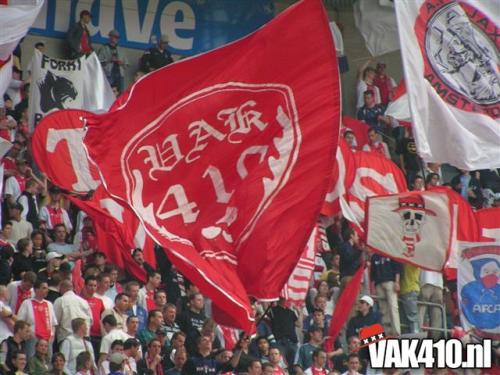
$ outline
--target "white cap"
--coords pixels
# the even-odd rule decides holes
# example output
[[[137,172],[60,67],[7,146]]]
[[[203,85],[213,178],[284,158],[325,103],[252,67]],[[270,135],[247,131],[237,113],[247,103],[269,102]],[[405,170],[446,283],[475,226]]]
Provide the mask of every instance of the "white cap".
[[[374,301],[370,296],[366,295],[365,295],[360,298],[360,301],[364,301],[365,302],[371,307],[373,307],[374,303]]]
[[[46,256],[46,260],[47,262],[53,259],[60,258],[64,257],[65,256],[56,252],[49,252]]]

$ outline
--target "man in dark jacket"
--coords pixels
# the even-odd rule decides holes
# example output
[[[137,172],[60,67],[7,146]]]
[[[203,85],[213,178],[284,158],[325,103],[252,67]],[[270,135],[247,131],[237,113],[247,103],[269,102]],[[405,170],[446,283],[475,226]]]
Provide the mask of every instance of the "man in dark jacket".
[[[148,72],[158,69],[167,65],[173,62],[171,55],[167,49],[169,40],[167,35],[161,35],[160,39],[157,44],[153,47],[145,51],[141,59],[141,70]]]
[[[360,298],[358,306],[358,314],[349,320],[346,332],[346,337],[359,336],[361,328],[369,326],[380,323],[380,318],[378,314],[373,311],[373,307],[374,303],[373,299],[369,295],[365,295]]]
[[[69,57],[73,59],[77,58],[85,54],[90,54],[93,50],[91,42],[88,28],[91,18],[91,13],[87,10],[83,10],[80,14],[80,18],[78,22],[73,25],[69,30],[67,34],[66,38],[69,48]]]
[[[339,269],[341,281],[341,289],[342,291],[361,265],[363,251],[360,248],[359,235],[351,228],[347,228],[343,234],[343,238],[347,240],[341,244],[338,252],[340,256]]]

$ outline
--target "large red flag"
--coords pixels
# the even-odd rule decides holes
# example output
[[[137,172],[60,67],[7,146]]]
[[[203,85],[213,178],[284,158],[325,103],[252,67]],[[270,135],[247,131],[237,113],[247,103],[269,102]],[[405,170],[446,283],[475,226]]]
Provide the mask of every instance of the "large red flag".
[[[338,72],[334,46],[324,8],[319,0],[309,0],[296,4],[254,33],[225,47],[171,65],[147,75],[134,84],[125,103],[107,114],[86,116],[87,132],[84,141],[90,156],[97,165],[106,188],[113,196],[129,204],[141,218],[154,239],[166,248],[173,263],[210,298],[226,314],[220,323],[252,330],[253,318],[247,294],[263,299],[276,299],[298,260],[316,220],[330,182],[337,142],[340,116]],[[295,48],[299,39],[302,48]]]

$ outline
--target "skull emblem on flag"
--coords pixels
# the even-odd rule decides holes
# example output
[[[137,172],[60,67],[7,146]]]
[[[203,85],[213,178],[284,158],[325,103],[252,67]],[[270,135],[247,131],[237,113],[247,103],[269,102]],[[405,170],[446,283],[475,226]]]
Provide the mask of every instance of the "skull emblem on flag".
[[[405,257],[413,257],[415,250],[415,244],[420,241],[420,234],[426,219],[426,215],[435,216],[435,213],[431,210],[425,208],[425,203],[424,198],[420,195],[413,195],[409,196],[404,196],[398,199],[398,208],[392,211],[399,213],[401,220],[402,239],[406,246],[406,250],[402,253]]]

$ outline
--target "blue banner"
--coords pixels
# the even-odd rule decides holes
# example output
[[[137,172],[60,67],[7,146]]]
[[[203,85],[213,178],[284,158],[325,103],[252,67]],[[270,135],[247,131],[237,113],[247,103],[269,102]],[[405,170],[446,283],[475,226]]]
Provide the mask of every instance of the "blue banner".
[[[108,32],[114,28],[121,34],[120,45],[127,48],[144,49],[151,47],[150,41],[152,36],[158,37],[162,34],[167,34],[169,38],[169,50],[173,53],[181,55],[192,55],[209,50],[235,40],[255,30],[274,17],[274,0],[92,0],[46,0],[44,5],[30,32],[32,34],[63,38],[73,22],[78,22],[80,11],[89,10],[92,14],[92,20],[89,29],[93,42],[106,44]]]

